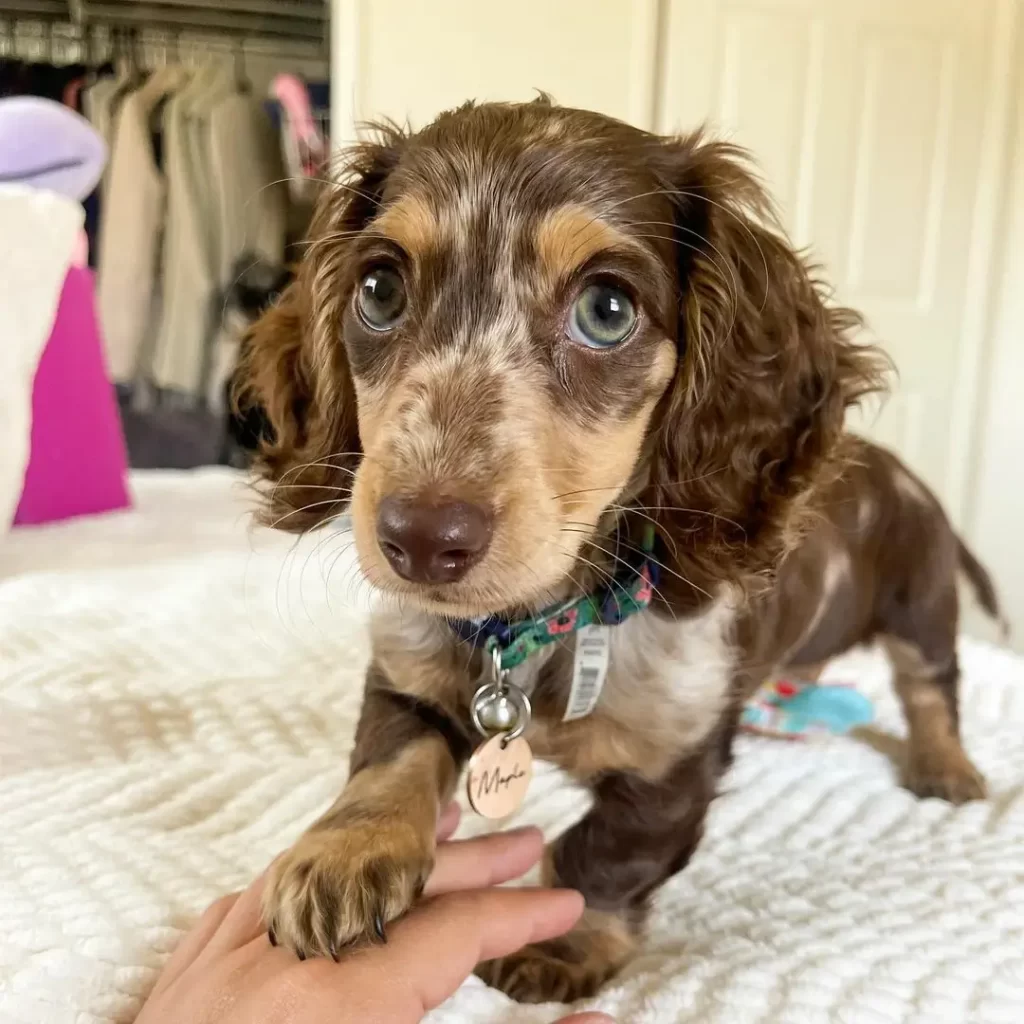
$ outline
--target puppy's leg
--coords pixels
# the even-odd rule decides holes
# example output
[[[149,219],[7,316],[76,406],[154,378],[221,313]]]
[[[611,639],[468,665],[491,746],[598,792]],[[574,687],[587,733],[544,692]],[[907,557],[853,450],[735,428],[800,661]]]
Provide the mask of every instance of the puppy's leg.
[[[274,939],[293,949],[300,957],[324,955],[335,957],[345,948],[385,939],[386,924],[404,913],[418,897],[433,865],[436,823],[440,807],[450,798],[471,744],[461,725],[437,705],[398,690],[378,666],[369,670],[365,699],[351,762],[351,777],[339,800],[272,866],[265,891],[263,912]]]
[[[962,747],[959,731],[958,693],[959,669],[953,637],[938,646],[932,638],[917,643],[890,636],[883,639],[894,670],[894,683],[908,722],[909,744],[906,786],[920,797],[939,797],[956,804],[986,797],[986,788],[983,776],[970,760]]]
[[[663,882],[687,864],[702,834],[704,819],[726,759],[728,744],[715,735],[697,752],[677,764],[666,778],[655,782],[627,772],[608,773],[594,784],[594,805],[587,815],[553,844],[546,859],[545,884],[577,888],[586,897],[587,909],[579,924],[563,938],[530,945],[511,956],[483,964],[476,973],[489,984],[524,1002],[570,1001],[591,995],[634,955],[647,913],[650,896]]]

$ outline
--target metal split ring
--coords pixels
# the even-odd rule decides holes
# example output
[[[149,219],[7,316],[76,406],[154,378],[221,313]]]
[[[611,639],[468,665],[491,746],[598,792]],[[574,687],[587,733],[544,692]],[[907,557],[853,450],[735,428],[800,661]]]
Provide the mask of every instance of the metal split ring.
[[[493,682],[499,684],[503,683],[506,675],[502,668],[502,654],[499,646],[496,644],[490,648],[491,660],[491,673]]]
[[[474,726],[485,738],[503,733],[506,742],[523,734],[530,722],[532,711],[530,700],[518,686],[500,680],[486,683],[477,689],[471,701],[470,710]]]

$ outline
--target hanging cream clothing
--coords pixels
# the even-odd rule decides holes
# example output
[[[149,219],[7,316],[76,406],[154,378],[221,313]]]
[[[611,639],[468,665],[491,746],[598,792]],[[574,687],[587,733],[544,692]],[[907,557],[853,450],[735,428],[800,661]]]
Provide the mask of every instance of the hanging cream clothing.
[[[222,327],[224,299],[228,290],[235,282],[240,257],[267,260],[275,264],[283,262],[291,204],[278,134],[264,111],[247,96],[239,94],[219,105],[211,116],[211,168],[219,215],[219,285],[213,331],[207,343],[204,380],[204,392],[209,408],[224,410],[224,387],[238,359],[238,328]],[[245,120],[251,119],[253,130],[242,133],[232,132],[229,127]]]
[[[100,235],[97,290],[99,314],[106,345],[108,365],[114,381],[131,381],[135,376],[147,334],[153,331],[155,315],[153,300],[165,207],[165,180],[154,159],[149,118],[159,102],[187,82],[188,75],[183,67],[168,67],[155,72],[145,84],[122,100],[117,118],[108,177],[102,200],[103,217]]]
[[[210,165],[219,214],[219,241],[218,284],[222,290],[230,285],[239,256],[249,253],[279,265],[284,259],[289,196],[278,134],[262,106],[248,94],[235,93],[217,106],[210,115]]]
[[[167,245],[165,249],[164,315],[153,361],[152,378],[161,387],[199,397],[205,392],[225,286],[229,286],[231,270],[240,255],[251,250],[279,263],[283,259],[288,202],[278,141],[269,119],[260,104],[232,84],[227,90],[212,86],[201,95],[187,94],[172,115],[181,120],[174,136],[175,152],[168,151],[168,175],[181,175],[192,186],[172,191],[169,203]]]
[[[188,391],[168,379],[166,367],[179,345],[191,350],[194,338],[204,334],[207,314],[198,306],[194,297],[205,293],[213,276],[211,257],[210,224],[213,214],[203,136],[205,132],[204,107],[230,92],[233,82],[223,63],[209,62],[199,69],[188,87],[171,100],[164,112],[165,162],[169,185],[167,223],[163,249],[165,270],[162,285],[164,316],[154,341],[152,357],[148,365],[148,375],[158,386],[179,391]]]
[[[114,133],[113,102],[116,95],[125,85],[125,79],[109,76],[100,79],[82,92],[82,101],[83,113],[111,149]]]
[[[198,340],[205,335],[208,312],[201,304],[201,297],[209,293],[214,275],[208,238],[211,204],[201,137],[204,132],[202,114],[205,95],[223,96],[231,85],[222,65],[212,63],[200,67],[187,87],[170,99],[163,111],[164,164],[168,187],[166,227],[163,242],[162,317],[146,367],[147,377],[160,387],[190,393],[194,388],[182,384],[182,376],[168,371],[180,362],[180,349],[191,354]]]

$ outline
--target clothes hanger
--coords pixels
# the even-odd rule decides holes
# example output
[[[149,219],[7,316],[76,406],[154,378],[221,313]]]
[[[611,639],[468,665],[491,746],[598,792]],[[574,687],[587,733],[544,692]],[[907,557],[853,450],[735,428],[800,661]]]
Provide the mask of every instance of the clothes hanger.
[[[147,76],[147,71],[140,59],[139,34],[137,29],[131,28],[129,35],[129,57],[131,72],[134,81],[138,84],[143,83]]]
[[[95,69],[95,78],[107,77],[116,75],[116,69],[112,57],[112,52],[108,51],[106,60]],[[86,31],[87,32],[89,63],[94,64],[97,49],[96,44],[97,34],[95,26],[89,26]]]
[[[236,84],[240,92],[248,94],[251,90],[251,84],[247,78],[245,60],[244,39],[241,35],[235,36],[234,61],[234,69]]]
[[[13,43],[11,38],[12,28],[10,19],[5,18],[0,21],[0,41],[2,41],[2,51],[0,51],[0,95],[6,94],[8,87],[8,73],[10,62],[9,56],[13,54]]]

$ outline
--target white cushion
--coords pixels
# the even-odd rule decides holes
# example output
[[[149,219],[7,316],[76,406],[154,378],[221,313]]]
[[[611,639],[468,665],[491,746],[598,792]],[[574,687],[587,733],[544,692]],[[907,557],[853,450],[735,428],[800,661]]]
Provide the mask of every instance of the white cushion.
[[[11,526],[21,493],[30,452],[32,388],[36,370],[54,323],[63,283],[85,218],[81,205],[62,196],[17,185],[0,184],[0,224],[3,230],[0,245],[0,439],[0,534]]]

